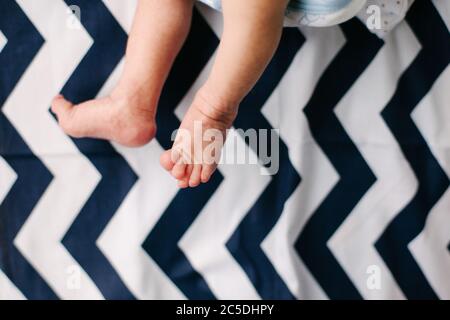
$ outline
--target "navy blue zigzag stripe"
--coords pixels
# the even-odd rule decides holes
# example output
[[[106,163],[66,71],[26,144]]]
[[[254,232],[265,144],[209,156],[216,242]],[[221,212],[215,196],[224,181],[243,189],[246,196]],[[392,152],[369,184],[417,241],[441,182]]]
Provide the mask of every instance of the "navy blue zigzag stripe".
[[[80,151],[87,156],[101,174],[102,179],[81,211],[62,241],[64,245],[92,279],[106,299],[134,299],[133,295],[124,284],[115,270],[96,245],[96,241],[138,178],[122,156],[118,154],[109,142],[90,139],[73,139]],[[82,11],[82,23],[93,39],[94,43],[62,90],[63,95],[76,103],[94,98],[98,93],[124,55],[126,46],[127,35],[105,6],[101,0],[65,0],[68,5],[78,5]]]
[[[144,249],[186,296],[191,299],[215,299],[214,295],[203,278],[192,266],[182,251],[178,246],[178,242],[224,179],[220,172],[216,172],[209,183],[193,189],[180,190],[169,206],[165,211],[142,245]],[[195,9],[190,33],[186,42],[176,60],[163,90],[158,108],[157,121],[159,130],[157,134],[157,140],[166,149],[171,148],[171,140],[172,132],[178,128],[180,123],[173,112],[187,93],[216,50],[219,42],[216,36],[199,13]]]
[[[288,148],[280,138],[279,151],[279,171],[272,176],[272,180],[242,221],[227,243],[227,248],[242,267],[258,292],[263,299],[294,299],[294,297],[261,248],[261,243],[274,227],[283,211],[284,205],[300,183],[301,179],[289,159]],[[278,85],[305,41],[305,39],[297,28],[286,28],[283,33],[280,45],[273,59],[257,85],[241,104],[239,115],[235,122],[235,127],[245,130],[256,128],[269,130],[273,129],[260,111]],[[259,148],[255,152],[261,157]],[[271,151],[268,144],[269,155]],[[267,139],[269,144],[271,139]]]
[[[26,144],[2,112],[0,112],[0,153],[17,174],[18,178],[3,202],[0,206],[0,268],[28,299],[55,299],[58,297],[15,247],[13,243],[16,236],[53,178],[49,172],[38,158],[34,156]],[[0,12],[0,28],[8,40],[7,44],[0,53],[0,106],[3,106],[8,97],[11,93],[43,44],[44,40],[14,0],[4,0]]]
[[[333,299],[362,299],[360,294],[327,246],[327,242],[376,180],[374,175],[334,113],[334,109],[375,57],[385,43],[368,31],[363,24],[355,18],[341,26],[348,41],[321,77],[313,95],[304,110],[313,136],[340,175],[340,179],[309,220],[295,243],[295,247],[305,264],[329,297]]]
[[[411,114],[418,104],[431,89],[435,82],[450,63],[450,34],[445,24],[431,1],[415,1],[406,19],[422,45],[422,49],[414,61],[400,79],[396,93],[383,111],[382,116],[399,142],[403,152],[415,173],[419,183],[418,189],[414,197],[406,207],[397,215],[386,229],[376,243],[376,248],[386,263],[407,298],[414,299],[434,299],[438,298],[408,248],[408,244],[423,230],[427,218],[430,211],[439,200],[449,186],[449,179],[435,158],[425,140],[411,118]]]

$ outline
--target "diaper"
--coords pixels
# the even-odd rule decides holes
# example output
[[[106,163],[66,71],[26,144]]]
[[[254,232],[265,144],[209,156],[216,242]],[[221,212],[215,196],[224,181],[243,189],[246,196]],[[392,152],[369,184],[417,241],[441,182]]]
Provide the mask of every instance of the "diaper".
[[[356,16],[366,23],[369,29],[380,37],[384,36],[403,20],[409,5],[407,5],[414,0],[291,0],[286,10],[285,26],[292,26],[328,27],[342,23]],[[198,0],[220,11],[222,9],[221,0]],[[375,28],[374,22],[380,22]]]

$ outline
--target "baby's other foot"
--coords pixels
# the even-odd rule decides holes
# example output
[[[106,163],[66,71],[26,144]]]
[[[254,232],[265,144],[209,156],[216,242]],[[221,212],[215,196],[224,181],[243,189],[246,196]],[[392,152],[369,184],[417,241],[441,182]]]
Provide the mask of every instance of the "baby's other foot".
[[[147,144],[156,134],[155,113],[156,106],[150,105],[138,96],[120,96],[113,93],[107,97],[93,100],[76,105],[68,101],[61,95],[55,97],[52,103],[52,111],[56,114],[59,124],[65,133],[75,138],[95,138],[113,141],[128,147],[138,147]]]
[[[237,106],[227,107],[210,96],[199,91],[184,118],[177,133],[173,147],[161,156],[161,165],[177,179],[180,188],[195,187],[202,183],[207,183],[216,169],[220,160],[221,153],[226,137],[226,132],[231,126],[236,116]]]

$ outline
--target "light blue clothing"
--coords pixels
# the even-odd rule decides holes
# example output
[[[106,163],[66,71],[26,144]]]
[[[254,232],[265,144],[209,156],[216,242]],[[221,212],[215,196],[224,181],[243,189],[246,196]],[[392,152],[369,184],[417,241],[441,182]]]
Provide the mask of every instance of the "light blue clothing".
[[[292,10],[296,10],[301,11],[307,14],[325,14],[335,12],[347,6],[352,0],[291,0],[288,7]],[[221,10],[221,0],[199,0],[219,10]]]
[[[300,10],[307,14],[325,14],[335,12],[347,6],[352,0],[291,0],[289,4],[289,8],[295,10],[295,9]]]
[[[286,10],[287,23],[293,23],[298,25],[321,26],[328,26],[340,23],[356,15],[358,11],[359,11],[367,0],[291,0]],[[218,10],[222,10],[222,0],[199,0],[202,2]],[[276,2],[280,0],[272,0]]]
[[[356,16],[358,16],[365,23],[373,13],[369,8],[373,7],[379,8],[381,12],[380,20],[382,22],[379,28],[368,28],[382,38],[404,19],[411,0],[313,0],[291,0],[285,12],[285,24],[288,26],[300,26],[323,27],[333,26],[344,22]],[[198,0],[218,10],[222,10],[222,2],[227,0]]]

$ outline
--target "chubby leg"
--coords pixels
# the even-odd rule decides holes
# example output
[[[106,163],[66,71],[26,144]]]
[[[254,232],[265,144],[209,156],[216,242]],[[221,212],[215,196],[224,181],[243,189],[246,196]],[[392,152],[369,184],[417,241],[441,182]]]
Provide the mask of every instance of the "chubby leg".
[[[197,94],[180,127],[192,133],[193,139],[184,139],[184,135],[177,136],[173,148],[161,156],[161,163],[179,182],[180,187],[194,187],[209,180],[218,163],[211,160],[219,160],[219,155],[206,153],[200,154],[194,151],[194,143],[203,145],[204,150],[211,143],[208,141],[194,141],[200,137],[194,134],[194,123],[202,123],[204,133],[211,129],[220,131],[225,141],[226,129],[230,128],[237,114],[239,105],[256,83],[269,63],[279,43],[282,33],[284,14],[288,1],[260,0],[223,0],[224,22],[224,32],[216,60],[209,78]]]
[[[154,136],[156,131],[155,118],[156,109],[161,91],[170,69],[189,31],[194,0],[139,0],[138,7],[127,47],[125,67],[118,85],[108,97],[85,102],[75,106],[61,96],[57,96],[52,103],[52,110],[56,115],[61,126],[66,133],[76,138],[89,137],[115,141],[126,146],[135,147],[148,143]]]

